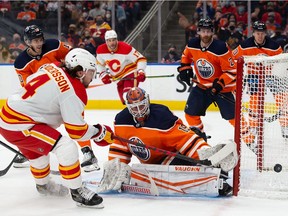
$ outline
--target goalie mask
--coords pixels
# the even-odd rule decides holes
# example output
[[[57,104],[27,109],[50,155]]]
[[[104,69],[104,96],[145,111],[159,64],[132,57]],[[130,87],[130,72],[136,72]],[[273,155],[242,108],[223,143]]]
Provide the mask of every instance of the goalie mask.
[[[142,127],[143,125],[145,120],[149,114],[150,112],[150,102],[148,94],[142,89],[138,87],[134,87],[128,91],[126,95],[126,105],[130,113],[136,121],[136,122],[141,124]]]

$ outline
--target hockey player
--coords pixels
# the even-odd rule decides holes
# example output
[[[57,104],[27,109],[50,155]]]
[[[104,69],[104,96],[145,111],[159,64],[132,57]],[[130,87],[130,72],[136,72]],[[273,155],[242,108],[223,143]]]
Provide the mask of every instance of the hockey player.
[[[99,46],[96,51],[97,66],[97,70],[100,74],[101,81],[105,84],[109,84],[113,81],[117,82],[117,89],[121,102],[125,104],[124,98],[126,93],[133,87],[138,86],[140,82],[144,82],[146,78],[145,73],[147,62],[146,58],[134,48],[130,45],[117,39],[117,34],[114,30],[110,30],[105,33],[105,41],[106,43]]]
[[[71,47],[56,39],[44,39],[44,35],[42,31],[39,27],[35,25],[31,25],[26,27],[24,31],[24,40],[28,48],[19,55],[14,64],[15,69],[18,75],[21,85],[24,86],[26,82],[28,76],[36,72],[43,64],[50,63],[54,63],[63,61],[65,57],[71,48]],[[96,158],[92,150],[90,140],[86,141],[78,142],[81,147],[84,157],[81,167],[86,171],[91,171],[100,169]],[[22,156],[18,156],[16,161],[14,163],[13,167],[23,167],[28,166],[27,159],[23,158]]]
[[[280,45],[267,36],[267,29],[266,24],[260,21],[257,21],[252,24],[253,32],[251,37],[243,41],[238,47],[233,50],[233,56],[235,60],[236,60],[242,56],[252,56],[257,55],[268,56],[272,56],[277,55],[283,52],[283,51]],[[243,140],[252,150],[252,151],[256,152],[255,139],[257,135],[258,120],[254,114],[258,112],[258,102],[259,96],[257,93],[257,89],[258,77],[261,72],[260,67],[256,70],[250,70],[247,79],[249,90],[250,99],[249,100],[249,109],[253,112],[249,112],[249,124]],[[282,136],[287,139],[288,136],[288,125],[285,125],[285,121],[280,121],[282,129]],[[277,97],[276,92],[273,92],[276,101],[281,101]]]
[[[206,159],[219,150],[219,146],[211,148],[201,136],[203,135],[198,129],[197,134],[184,125],[181,119],[174,115],[166,106],[158,104],[150,104],[149,96],[144,90],[138,87],[134,87],[128,91],[126,98],[126,108],[116,115],[114,125],[114,131],[117,136],[133,141],[137,141],[147,143],[152,146],[158,148],[173,152],[177,152],[188,157],[199,159]],[[128,184],[131,170],[129,165],[132,155],[136,156],[142,164],[180,165],[196,165],[173,156],[168,156],[158,151],[151,151],[147,149],[135,146],[131,143],[127,143],[114,139],[114,143],[110,145],[109,154],[109,162],[104,165],[104,175],[101,182],[100,191],[105,191],[110,189],[117,190],[120,188],[122,182]],[[236,166],[238,158],[237,153],[231,158],[230,156],[220,162],[220,166],[224,171],[228,171],[232,169]],[[226,182],[223,190],[219,191],[219,195],[229,195],[232,191],[232,187]],[[115,164],[116,158],[120,158],[121,166],[120,175],[115,174],[117,171]],[[236,151],[235,144],[233,141],[232,148]]]
[[[87,101],[87,96],[86,89],[95,76],[96,70],[96,60],[94,56],[84,49],[77,48],[70,51],[65,58],[65,63],[63,67],[57,67],[54,63],[42,65],[37,72],[31,75],[27,78],[25,86],[9,97],[4,105],[0,114],[0,133],[7,141],[17,146],[24,155],[29,159],[31,172],[35,180],[38,192],[42,194],[63,196],[68,194],[70,187],[70,192],[73,200],[79,205],[101,208],[102,198],[82,185],[81,172],[77,145],[71,139],[80,140],[87,140],[92,139],[97,144],[101,146],[109,145],[112,141],[111,139],[112,131],[109,127],[101,124],[89,125],[86,123],[82,115]],[[58,160],[60,173],[65,184],[68,188],[62,185],[57,184],[49,179],[50,168],[49,157],[49,153],[54,153]],[[57,129],[62,123],[70,137],[62,136]]]
[[[190,86],[194,74],[190,63],[194,63],[195,73],[198,82],[196,86],[191,89],[185,108],[185,117],[189,125],[198,128],[203,132],[204,127],[200,116],[205,116],[207,108],[213,103],[217,104],[220,110],[221,116],[234,126],[235,122],[234,117],[234,93],[236,86],[236,65],[233,60],[232,54],[227,44],[219,40],[213,39],[214,29],[212,21],[209,19],[201,19],[198,24],[197,32],[199,36],[190,40],[183,52],[181,60],[181,66],[178,67],[179,76],[181,80],[185,82]],[[220,92],[232,101],[232,103],[218,96]]]

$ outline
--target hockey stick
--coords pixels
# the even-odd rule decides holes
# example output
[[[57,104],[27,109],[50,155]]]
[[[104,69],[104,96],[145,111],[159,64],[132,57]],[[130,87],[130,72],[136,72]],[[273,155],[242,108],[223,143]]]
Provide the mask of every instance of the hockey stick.
[[[165,75],[160,75],[150,76],[146,76],[146,78],[161,78],[174,77],[174,74],[168,74],[170,75],[167,74]],[[137,79],[137,77],[129,78],[130,77],[124,78],[126,77],[122,78],[117,78],[113,79],[113,81],[128,80],[132,80]]]
[[[150,76],[146,76],[146,78],[161,78],[170,77],[174,77],[174,74],[169,74],[171,75],[164,75]],[[103,83],[99,83],[101,84],[96,84],[90,85],[89,84],[88,89],[102,86],[107,85]],[[128,80],[133,80],[138,78],[127,78],[123,77],[125,78],[117,78],[113,79],[113,81]]]
[[[2,175],[5,175],[9,170],[14,161],[14,160],[17,156],[18,155],[22,156],[22,157],[26,158],[22,153],[18,151],[6,144],[0,140],[0,144],[11,151],[15,153],[16,155],[7,167],[8,168],[6,168],[1,172],[1,169],[0,171],[0,176],[2,176],[1,174],[3,172],[4,174]],[[56,170],[50,170],[50,173],[54,175],[60,175],[60,172]],[[5,170],[7,169],[7,171],[4,173],[3,171]]]
[[[97,87],[107,85],[103,83],[99,83],[101,84],[96,84],[90,85],[89,84],[88,89]]]
[[[0,177],[5,175],[10,169],[12,165],[14,162],[14,161],[18,155],[17,153],[12,160],[6,168],[2,170],[0,170]]]
[[[148,149],[152,150],[156,152],[161,153],[168,156],[172,156],[178,158],[192,163],[195,165],[201,165],[211,167],[213,164],[207,159],[203,160],[199,160],[191,158],[187,156],[174,152],[169,151],[159,148],[152,146],[147,145],[143,143],[138,142],[127,139],[114,135],[113,134],[112,139],[116,139],[122,142],[130,143],[131,144]]]
[[[279,111],[273,115],[268,117],[264,117],[264,121],[270,123],[276,121],[281,115],[281,110],[277,110]],[[225,95],[220,92],[216,95],[218,96],[234,105],[235,105],[235,101],[232,100]],[[257,114],[256,114],[250,109],[244,106],[241,107],[247,112],[257,117],[259,115]],[[192,79],[193,82],[200,86],[202,87],[200,88],[208,89],[207,87],[196,80],[194,79]]]

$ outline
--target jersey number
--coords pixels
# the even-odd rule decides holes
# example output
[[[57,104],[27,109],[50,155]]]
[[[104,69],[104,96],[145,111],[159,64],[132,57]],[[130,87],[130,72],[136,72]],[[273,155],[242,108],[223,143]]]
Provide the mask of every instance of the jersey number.
[[[43,74],[43,75],[38,76],[33,79],[24,86],[24,87],[26,90],[25,94],[23,94],[22,99],[26,99],[33,96],[36,92],[37,88],[38,88],[50,80],[50,78],[47,74]]]

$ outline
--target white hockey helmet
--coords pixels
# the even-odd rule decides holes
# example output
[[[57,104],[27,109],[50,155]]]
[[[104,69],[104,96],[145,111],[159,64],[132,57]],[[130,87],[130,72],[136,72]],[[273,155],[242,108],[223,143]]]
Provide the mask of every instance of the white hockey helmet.
[[[107,32],[106,30],[105,36],[105,40],[112,39],[112,38],[116,38],[117,40],[117,33],[113,30],[108,30]]]
[[[80,48],[74,48],[66,55],[65,60],[65,64],[67,68],[71,70],[75,68],[77,66],[82,66],[84,72],[90,69],[96,71],[96,58],[88,51],[84,49]]]

